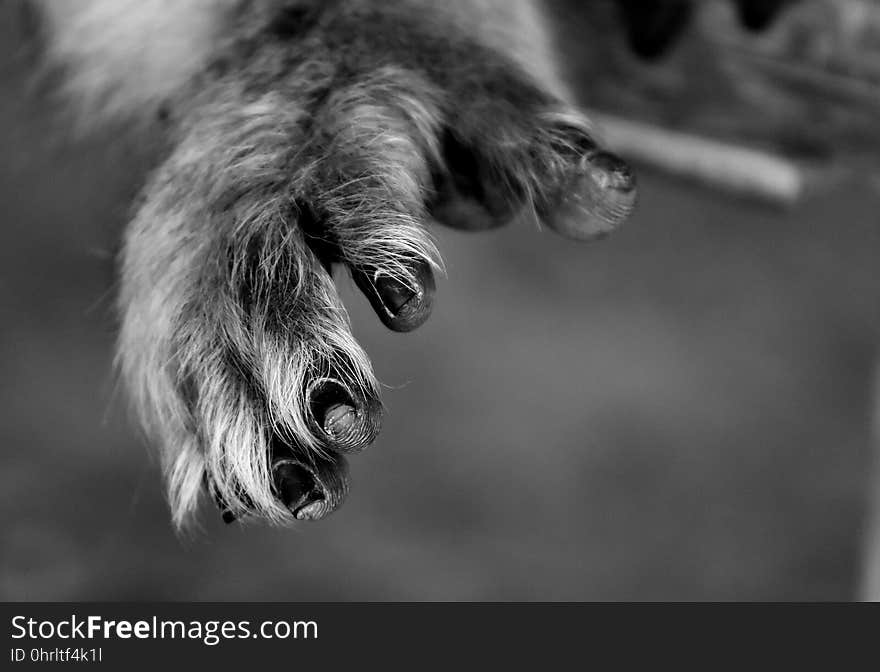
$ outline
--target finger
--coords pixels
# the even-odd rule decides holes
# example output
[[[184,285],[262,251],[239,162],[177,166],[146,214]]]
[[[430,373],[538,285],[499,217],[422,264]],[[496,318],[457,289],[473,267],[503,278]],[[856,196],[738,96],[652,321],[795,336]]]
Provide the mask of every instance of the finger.
[[[408,265],[408,273],[403,276],[393,276],[381,268],[367,268],[355,269],[352,274],[354,280],[359,289],[363,292],[382,323],[392,331],[405,332],[415,329],[426,321],[431,312],[435,290],[435,280],[430,266],[425,261],[417,261]]]
[[[349,268],[357,285],[366,296],[384,325],[395,331],[409,331],[421,325],[430,314],[435,286],[432,267],[439,267],[439,255],[426,229],[427,212],[425,201],[431,187],[431,170],[426,157],[434,151],[433,113],[421,104],[422,97],[430,98],[427,92],[407,90],[395,78],[388,82],[375,72],[363,82],[339,93],[326,112],[327,143],[324,159],[317,168],[321,183],[336,186],[311,194],[311,200],[338,250],[339,257]],[[373,90],[384,95],[380,98],[370,96]]]
[[[378,398],[363,392],[356,392],[357,386],[344,383],[342,377],[320,377],[309,386],[307,393],[313,434],[319,437],[321,444],[335,451],[347,453],[361,451],[370,445],[378,434],[380,428],[381,406]]]
[[[381,410],[377,383],[372,373],[368,357],[353,336],[335,284],[325,266],[335,259],[331,241],[324,240],[326,259],[319,258],[313,239],[317,239],[318,223],[311,210],[299,204],[297,211],[308,249],[303,246],[291,247],[281,254],[284,242],[258,244],[259,254],[251,254],[235,266],[244,277],[245,288],[239,292],[247,298],[252,321],[261,327],[257,378],[248,389],[260,389],[276,432],[290,438],[290,443],[318,450],[354,452],[365,449],[378,433]],[[234,369],[247,370],[242,362]]]
[[[339,507],[347,494],[349,485],[347,463],[341,456],[321,457],[312,456],[310,459],[306,459],[282,443],[273,450],[272,463],[272,476],[274,490],[277,498],[292,514],[298,520],[318,520],[331,513]]]
[[[491,225],[534,213],[554,230],[577,239],[590,239],[604,235],[621,224],[631,214],[636,198],[635,180],[632,172],[621,159],[603,150],[593,136],[591,124],[584,116],[556,97],[538,86],[511,63],[496,62],[478,77],[472,76],[455,92],[454,100],[466,101],[449,109],[449,124],[443,145],[448,178],[441,181],[441,188],[449,183],[479,202],[489,216]]]
[[[580,128],[549,129],[525,151],[507,150],[507,160],[496,158],[498,169],[485,168],[479,173],[479,179],[468,180],[470,194],[463,194],[459,188],[443,202],[434,216],[440,221],[455,228],[472,230],[494,228],[514,218],[528,200],[524,195],[530,194],[534,209],[543,222],[556,232],[572,239],[589,240],[603,237],[615,229],[630,216],[636,204],[637,190],[635,174],[625,161],[612,153],[601,149],[586,130]],[[506,151],[490,148],[497,153]]]
[[[636,204],[637,193],[635,176],[628,164],[615,155],[605,151],[598,151],[583,157],[565,185],[558,191],[556,196],[540,208],[543,221],[556,232],[573,239],[590,240],[606,236],[630,216]]]
[[[484,208],[496,219],[511,219],[521,209],[530,205],[543,223],[559,234],[578,240],[592,240],[606,235],[621,225],[631,214],[636,204],[637,194],[635,175],[626,162],[615,155],[602,149],[593,138],[585,121],[576,114],[537,114],[531,121],[531,137],[527,137],[518,145],[503,145],[486,138],[481,150],[493,157],[488,163],[494,168],[483,170],[483,185],[480,192]]]

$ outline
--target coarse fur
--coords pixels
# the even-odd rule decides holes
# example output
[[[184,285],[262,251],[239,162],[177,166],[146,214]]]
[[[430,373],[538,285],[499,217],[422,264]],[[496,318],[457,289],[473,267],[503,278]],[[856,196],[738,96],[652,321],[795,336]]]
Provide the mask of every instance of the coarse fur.
[[[322,516],[338,506],[348,486],[343,452],[363,449],[378,433],[379,388],[366,355],[354,339],[329,271],[336,262],[346,265],[365,292],[379,295],[380,317],[393,328],[411,328],[428,313],[430,274],[442,264],[426,225],[435,220],[469,229],[492,227],[523,212],[554,225],[552,213],[561,203],[579,215],[597,214],[599,234],[617,224],[632,209],[630,175],[594,144],[586,119],[568,103],[556,72],[540,7],[526,0],[387,1],[383,0],[38,0],[47,28],[46,57],[65,72],[63,89],[86,124],[131,120],[150,126],[158,118],[169,149],[147,182],[125,234],[121,262],[119,365],[141,421],[162,453],[173,520],[180,527],[190,520],[205,489],[232,516],[254,515],[275,523]],[[278,463],[303,465],[322,492],[313,506],[297,510],[280,497],[274,469]],[[352,426],[340,433],[324,420],[315,402],[330,391],[357,411]],[[382,289],[389,284],[422,312],[406,325],[381,312]],[[603,200],[602,191],[618,188],[620,179],[625,197]],[[566,196],[586,189],[591,203]]]

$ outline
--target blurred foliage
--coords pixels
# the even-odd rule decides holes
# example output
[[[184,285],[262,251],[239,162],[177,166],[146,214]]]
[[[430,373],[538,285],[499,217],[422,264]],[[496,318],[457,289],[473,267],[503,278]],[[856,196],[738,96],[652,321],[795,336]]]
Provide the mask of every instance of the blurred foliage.
[[[690,21],[668,53],[649,62],[633,54],[624,34],[616,2],[557,3],[564,16],[579,18],[562,22],[563,26],[601,25],[600,39],[581,41],[589,55],[572,64],[576,80],[591,82],[584,99],[591,106],[670,127],[766,148],[833,170],[856,169],[876,180],[880,140],[880,6],[872,0],[800,0],[789,3],[770,26],[758,32],[744,27],[731,0],[694,1]]]

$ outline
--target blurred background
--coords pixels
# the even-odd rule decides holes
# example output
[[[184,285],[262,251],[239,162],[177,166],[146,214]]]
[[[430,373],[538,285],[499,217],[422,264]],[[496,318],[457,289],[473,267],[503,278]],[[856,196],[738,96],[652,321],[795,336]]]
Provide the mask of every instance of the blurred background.
[[[130,419],[112,373],[114,253],[150,152],[108,132],[80,141],[60,141],[64,128],[40,98],[29,95],[20,27],[6,4],[0,11],[0,495],[0,598],[7,600],[765,600],[843,600],[855,597],[869,494],[871,379],[880,336],[880,233],[877,192],[871,185],[845,181],[783,209],[675,178],[646,166],[639,172],[641,199],[638,213],[621,231],[599,244],[575,244],[523,226],[481,234],[436,230],[449,273],[439,284],[433,317],[415,334],[386,332],[347,279],[339,281],[356,330],[386,388],[384,430],[373,448],[351,460],[353,487],[346,505],[325,521],[291,530],[224,524],[208,505],[202,531],[182,538],[172,532],[156,463]],[[590,100],[589,39],[564,48],[583,100]],[[590,29],[586,13],[561,0],[573,36]]]

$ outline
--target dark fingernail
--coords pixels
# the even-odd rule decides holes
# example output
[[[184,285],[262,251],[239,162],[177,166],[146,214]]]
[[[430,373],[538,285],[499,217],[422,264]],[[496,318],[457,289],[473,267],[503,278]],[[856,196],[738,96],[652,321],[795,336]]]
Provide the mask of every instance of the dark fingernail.
[[[410,301],[418,298],[418,292],[396,279],[379,273],[375,278],[374,285],[379,295],[386,310],[394,316],[398,315]]]
[[[410,270],[412,279],[407,283],[382,271],[359,271],[354,274],[355,282],[373,306],[383,324],[394,331],[405,332],[420,326],[430,315],[435,284],[432,270],[426,262],[419,261],[412,264]]]
[[[308,470],[299,464],[289,461],[283,461],[274,466],[274,480],[279,499],[293,513],[296,518],[301,520],[318,518],[326,498],[322,489],[313,476]]]
[[[626,193],[633,191],[636,185],[634,174],[627,163],[615,155],[608,152],[602,151],[590,157],[589,162],[592,175],[602,189],[612,189]]]

